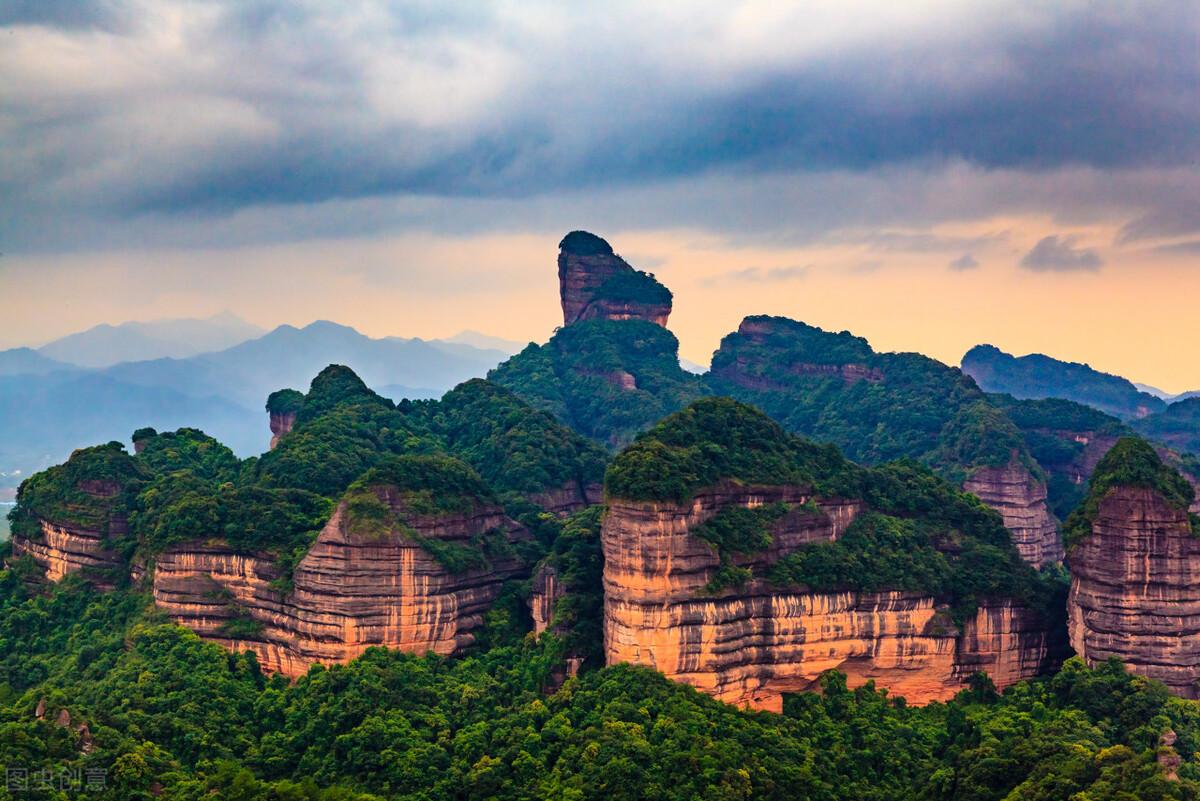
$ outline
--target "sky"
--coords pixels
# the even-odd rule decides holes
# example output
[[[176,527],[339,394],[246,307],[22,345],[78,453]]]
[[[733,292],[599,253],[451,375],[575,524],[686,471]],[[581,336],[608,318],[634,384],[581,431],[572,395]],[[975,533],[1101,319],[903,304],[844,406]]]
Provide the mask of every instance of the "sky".
[[[263,327],[331,318],[369,334],[437,337],[469,328],[516,340],[543,341],[561,321],[555,272],[556,242],[571,229],[594,230],[636,267],[653,272],[676,293],[671,323],[685,357],[701,363],[746,314],[774,313],[867,337],[877,349],[921,351],[952,364],[977,343],[1076,360],[1175,392],[1200,388],[1200,363],[1188,348],[1200,335],[1200,9],[1196,2],[752,2],[381,2],[290,0],[0,0],[0,347],[35,344],[102,322],[208,315],[227,309]]]

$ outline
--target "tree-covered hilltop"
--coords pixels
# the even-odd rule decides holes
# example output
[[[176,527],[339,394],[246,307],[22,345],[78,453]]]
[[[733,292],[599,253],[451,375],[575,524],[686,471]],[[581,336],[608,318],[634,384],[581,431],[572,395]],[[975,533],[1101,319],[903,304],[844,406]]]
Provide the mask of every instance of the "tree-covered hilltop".
[[[1062,619],[1063,588],[1059,576],[1035,571],[1020,558],[999,515],[915,461],[905,461],[867,469],[848,461],[833,445],[819,445],[790,434],[760,411],[730,398],[705,398],[674,414],[641,435],[611,463],[606,475],[606,495],[612,500],[684,503],[702,489],[730,483],[752,486],[800,485],[817,497],[864,500],[869,510],[836,542],[806,544],[769,567],[761,577],[783,586],[799,586],[815,591],[896,589],[926,592],[951,605],[959,619],[985,597],[1013,597],[1054,619]],[[770,526],[782,516],[766,508],[744,512],[722,510],[696,532],[721,555],[723,567],[710,590],[715,591],[756,577],[726,559],[729,551],[744,553],[767,550],[771,542]]]
[[[991,345],[979,345],[967,352],[962,359],[962,370],[972,376],[981,387],[988,392],[1003,393],[1024,399],[1059,398],[1078,402],[1124,419],[1135,419],[1162,410],[1167,405],[1159,398],[1141,391],[1128,379],[1098,371],[1086,364],[1066,362],[1040,354],[1015,357]]]
[[[551,533],[535,502],[540,493],[601,482],[605,457],[602,449],[502,388],[477,379],[461,386],[440,401],[395,404],[372,391],[348,368],[333,364],[315,377],[306,395],[289,389],[272,394],[268,409],[297,416],[293,428],[270,453],[242,461],[217,441],[194,428],[162,433],[140,428],[135,436],[140,452],[130,456],[118,442],[77,451],[68,462],[33,476],[22,485],[12,517],[17,536],[39,537],[38,518],[101,533],[112,550],[127,559],[148,559],[174,544],[203,539],[224,540],[238,551],[273,556],[283,569],[282,587],[342,497],[363,502],[365,482],[395,481],[410,486],[414,474],[426,471],[429,479],[473,481],[472,495],[505,505],[542,535],[542,547],[548,547]],[[436,512],[451,499],[446,484],[420,490],[404,489]],[[422,542],[429,551],[459,565],[475,556],[447,552],[435,542]]]
[[[664,419],[641,435],[612,461],[606,474],[605,486],[608,496],[625,500],[686,502],[698,491],[725,481],[750,485],[798,484],[813,488],[819,494],[853,496],[863,471],[844,458],[836,447],[819,445],[788,434],[767,416],[752,407],[729,398],[703,398]]]
[[[1171,404],[1162,411],[1133,422],[1132,425],[1143,435],[1163,443],[1177,450],[1200,455],[1200,397],[1191,397]]]
[[[534,407],[547,411],[577,431],[612,448],[626,444],[639,431],[705,393],[701,378],[683,370],[678,363],[678,340],[663,327],[643,320],[585,320],[558,330],[546,345],[531,345],[490,372],[487,379],[509,389]]]
[[[544,798],[595,801],[698,799],[806,801],[1002,801],[1010,799],[1113,801],[1183,801],[1200,795],[1196,755],[1200,726],[1197,704],[1171,697],[1162,685],[1128,674],[1115,662],[1091,670],[1073,658],[1055,677],[1015,684],[1000,696],[982,676],[950,702],[914,708],[868,685],[851,691],[838,673],[825,674],[821,692],[787,697],[783,715],[738,710],[644,668],[621,666],[586,671],[551,694],[544,692],[560,648],[552,636],[495,647],[467,658],[422,657],[374,648],[350,664],[313,669],[295,681],[263,676],[251,654],[232,654],[161,618],[148,597],[125,590],[96,595],[71,578],[46,593],[29,590],[17,565],[0,572],[0,766],[25,773],[28,789],[0,791],[0,798],[68,798],[38,785],[42,771],[77,775],[94,786],[78,795],[103,801],[226,799],[230,801],[333,801]]]
[[[1165,463],[1153,446],[1135,435],[1121,438],[1101,459],[1091,477],[1086,495],[1081,503],[1066,521],[1063,531],[1064,541],[1068,549],[1090,534],[1102,500],[1117,488],[1136,488],[1154,490],[1172,507],[1186,512],[1194,500],[1195,492],[1191,484],[1173,467]],[[1193,531],[1200,535],[1200,520],[1192,515]]]
[[[595,291],[592,296],[593,301],[608,301],[619,304],[670,305],[673,298],[671,291],[650,274],[639,270],[628,272],[620,272],[605,280]]]
[[[1015,456],[1036,473],[1036,466],[1011,422],[993,408],[973,381],[958,370],[916,353],[875,353],[866,341],[847,332],[833,333],[786,318],[761,316],[746,318],[739,330],[725,337],[714,355],[708,381],[711,390],[757,406],[792,432],[835,444],[853,460],[873,464],[901,458],[915,458],[959,481],[973,468],[1003,466]]]
[[[102,445],[76,450],[66,462],[36,474],[25,480],[18,489],[16,507],[9,513],[13,536],[40,537],[39,519],[52,523],[106,535],[118,535],[128,515],[132,502],[149,471],[128,454],[120,442],[110,442]]]
[[[498,491],[535,494],[567,485],[591,485],[601,482],[607,457],[603,449],[555,420],[547,411],[533,408],[507,389],[483,379],[474,379],[458,386],[439,401],[417,402],[412,405],[422,412],[429,429],[448,450],[471,464],[489,484]]]

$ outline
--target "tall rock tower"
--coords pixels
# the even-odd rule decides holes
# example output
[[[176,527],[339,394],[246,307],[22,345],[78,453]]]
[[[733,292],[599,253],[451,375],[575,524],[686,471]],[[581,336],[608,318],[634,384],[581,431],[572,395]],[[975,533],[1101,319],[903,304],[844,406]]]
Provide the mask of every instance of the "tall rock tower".
[[[572,231],[563,238],[559,245],[558,270],[565,326],[587,319],[606,319],[613,320],[636,319],[646,320],[665,327],[672,307],[672,293],[650,274],[635,269],[614,252],[609,243],[602,238],[584,231]]]

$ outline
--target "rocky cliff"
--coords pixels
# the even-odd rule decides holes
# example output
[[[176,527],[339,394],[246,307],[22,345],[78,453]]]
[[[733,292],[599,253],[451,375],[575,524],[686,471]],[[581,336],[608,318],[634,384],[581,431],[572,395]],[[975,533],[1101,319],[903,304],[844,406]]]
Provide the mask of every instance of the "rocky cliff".
[[[269,416],[269,424],[272,435],[269,447],[273,451],[283,436],[290,433],[297,420],[298,414],[304,403],[304,395],[298,391],[289,388],[275,391],[269,395],[266,405]]]
[[[293,411],[287,412],[270,412],[269,424],[272,435],[269,446],[272,450],[276,447],[282,437],[291,431],[296,419],[297,413]]]
[[[154,601],[176,621],[231,649],[254,651],[265,669],[296,677],[314,663],[345,662],[376,644],[412,652],[454,653],[471,644],[486,612],[498,596],[505,581],[528,572],[512,546],[530,535],[495,507],[483,506],[455,515],[429,515],[410,513],[402,496],[383,488],[377,495],[402,522],[381,528],[357,523],[351,503],[343,502],[293,572],[291,592],[281,592],[279,567],[264,555],[240,555],[219,541],[190,543],[174,547],[157,557],[152,576]],[[434,554],[448,550],[477,552],[482,547],[486,560],[449,567]]]
[[[846,332],[833,333],[786,318],[755,316],[744,318],[737,331],[725,337],[713,358],[710,384],[716,391],[756,405],[793,432],[837,444],[850,458],[872,464],[899,458],[915,458],[949,474],[970,476],[963,486],[1001,514],[1022,556],[1033,566],[1062,560],[1054,516],[1048,507],[1046,482],[1025,466],[1035,464],[1020,433],[1001,409],[996,408],[972,381],[953,368],[917,354],[875,352],[866,340]]]
[[[57,582],[69,574],[79,572],[100,588],[114,587],[125,568],[124,561],[111,548],[105,533],[39,520],[40,536],[13,535],[12,543],[14,557],[30,556],[44,571],[47,581]],[[124,527],[123,519],[115,524]]]
[[[775,586],[757,576],[743,585],[713,592],[711,582],[721,561],[709,544],[693,534],[697,526],[731,504],[753,508],[783,502],[792,509],[773,527],[771,547],[752,555],[735,557],[736,564],[756,572],[801,544],[836,540],[863,509],[858,501],[814,498],[799,487],[721,487],[700,493],[688,504],[612,501],[603,528],[606,660],[610,664],[626,662],[649,666],[727,702],[780,711],[783,693],[810,690],[824,670],[839,669],[854,686],[870,680],[915,704],[946,699],[961,689],[971,674],[985,670],[1000,687],[1034,675],[1047,666],[1050,640],[1045,623],[1032,611],[1002,599],[984,604],[959,628],[937,598],[918,592],[811,592]]]
[[[977,496],[986,504],[1000,513],[1018,551],[1025,561],[1035,566],[1063,561],[1063,549],[1056,521],[1048,509],[1046,484],[1035,476],[1015,458],[1003,467],[986,467],[978,469],[964,482],[963,489]]]
[[[128,533],[133,491],[142,475],[141,468],[118,442],[76,450],[67,462],[37,474],[23,483],[18,493],[18,503],[12,518],[12,546],[14,558],[29,556],[43,569],[48,580],[55,582],[72,573],[80,573],[98,587],[109,588],[119,582],[125,573],[124,559],[116,552],[116,543]]]
[[[1141,487],[1117,487],[1101,498],[1089,532],[1071,550],[1068,558],[1072,576],[1068,605],[1070,642],[1075,651],[1093,665],[1116,656],[1132,671],[1164,682],[1175,694],[1200,699],[1200,539],[1195,535],[1186,510],[1153,489]]]
[[[671,310],[672,294],[649,274],[636,270],[614,252],[608,242],[597,236],[583,231],[573,231],[560,242],[558,269],[564,326],[587,319],[625,320],[630,319],[646,320],[665,327]]]

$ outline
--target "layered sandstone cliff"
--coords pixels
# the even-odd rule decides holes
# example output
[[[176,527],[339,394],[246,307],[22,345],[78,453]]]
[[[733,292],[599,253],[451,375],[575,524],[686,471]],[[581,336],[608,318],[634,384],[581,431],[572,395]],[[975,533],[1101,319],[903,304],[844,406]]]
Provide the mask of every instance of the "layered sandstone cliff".
[[[601,238],[586,232],[576,231],[567,235],[560,244],[558,267],[561,299],[565,326],[586,319],[605,319],[614,320],[637,319],[646,320],[665,327],[671,310],[671,293],[650,275],[636,270],[613,251],[610,245]]]
[[[1075,651],[1093,665],[1114,656],[1122,660],[1131,671],[1162,681],[1177,694],[1189,698],[1200,698],[1200,539],[1193,534],[1187,512],[1151,488],[1117,487],[1102,498],[1089,535],[1073,546],[1068,558],[1072,576],[1068,605],[1070,642]]]
[[[78,527],[40,520],[40,536],[36,538],[14,535],[12,539],[13,556],[29,556],[44,570],[46,579],[51,582],[58,582],[67,575],[78,572],[101,589],[114,587],[125,566],[120,556],[111,549],[107,534]],[[125,523],[123,517],[112,524],[123,531]]]
[[[385,492],[382,497],[403,517],[406,530],[360,531],[342,503],[306,555],[294,569],[292,590],[285,595],[278,590],[279,569],[264,555],[239,555],[220,542],[196,542],[175,547],[158,556],[153,571],[152,586],[155,603],[179,623],[228,648],[253,650],[265,669],[296,677],[314,663],[346,662],[376,644],[411,652],[456,653],[470,644],[505,582],[527,570],[510,546],[530,535],[495,507],[481,507],[460,515],[423,516],[405,513],[402,500]],[[453,547],[471,548],[486,536],[501,537],[500,549],[487,554],[487,565],[452,573],[418,541],[429,540]]]
[[[1047,489],[1045,483],[1036,478],[1020,461],[1015,458],[1005,466],[996,468],[987,467],[976,470],[963,484],[963,490],[974,494],[988,506],[1000,513],[1018,551],[1026,562],[1036,567],[1063,561],[1063,549],[1056,522],[1047,505]]]
[[[971,674],[985,670],[1001,688],[1043,670],[1049,655],[1049,634],[1035,613],[1002,600],[983,605],[960,629],[933,597],[909,592],[806,592],[777,587],[758,577],[739,587],[711,593],[708,585],[721,561],[709,544],[689,532],[723,507],[787,503],[791,510],[772,528],[772,545],[764,551],[734,558],[739,567],[762,568],[804,543],[836,540],[863,509],[857,501],[814,499],[796,487],[749,488],[728,486],[702,492],[688,504],[612,502],[603,527],[606,662],[644,664],[728,702],[779,711],[783,693],[810,690],[824,671],[838,668],[854,686],[870,680],[915,704],[946,699],[961,689]]]
[[[553,514],[562,515],[577,511],[590,505],[602,502],[603,496],[603,486],[597,483],[584,483],[576,481],[568,481],[562,487],[528,495],[530,501]]]
[[[60,483],[57,491],[65,495],[40,516],[30,513],[23,526],[14,526],[12,534],[13,557],[29,556],[43,569],[47,580],[57,582],[69,574],[78,573],[96,586],[105,589],[115,586],[124,574],[124,561],[114,550],[113,543],[128,532],[127,500],[123,480],[80,477],[77,473],[87,474],[86,468],[66,475],[68,464],[47,470],[45,484]],[[83,459],[105,454],[109,446],[76,452],[72,457]],[[123,451],[117,450],[106,453],[111,459],[128,460]]]

